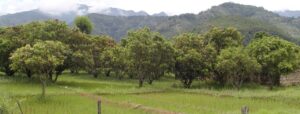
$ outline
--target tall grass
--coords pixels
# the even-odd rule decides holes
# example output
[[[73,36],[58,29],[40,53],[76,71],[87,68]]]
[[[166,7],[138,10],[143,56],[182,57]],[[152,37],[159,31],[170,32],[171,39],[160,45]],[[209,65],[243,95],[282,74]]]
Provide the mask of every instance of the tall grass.
[[[203,113],[208,114],[222,113],[223,114],[231,114],[240,113],[240,108],[244,105],[249,106],[251,113],[258,114],[271,114],[275,113],[284,114],[289,114],[300,113],[300,107],[296,107],[300,105],[300,86],[286,87],[278,87],[274,90],[270,91],[266,87],[257,85],[247,85],[240,90],[237,90],[231,87],[222,88],[215,86],[207,86],[207,82],[195,81],[191,89],[183,89],[180,82],[169,78],[164,78],[158,81],[156,81],[151,85],[145,84],[144,88],[139,88],[137,80],[127,79],[120,80],[109,77],[101,77],[96,79],[89,75],[85,74],[75,74],[64,73],[59,79],[57,83],[47,85],[47,91],[46,100],[42,101],[39,97],[41,90],[40,84],[38,80],[30,80],[25,77],[20,76],[12,77],[14,78],[8,77],[0,76],[0,106],[7,111],[14,113],[19,113],[19,110],[16,104],[16,100],[21,101],[22,108],[25,114],[92,114],[97,112],[97,103],[95,99],[80,95],[80,93],[93,94],[115,102],[123,102],[136,104],[162,110],[166,110],[191,114]],[[141,114],[150,113],[139,108],[135,109],[118,105],[111,103],[103,102],[103,114]]]

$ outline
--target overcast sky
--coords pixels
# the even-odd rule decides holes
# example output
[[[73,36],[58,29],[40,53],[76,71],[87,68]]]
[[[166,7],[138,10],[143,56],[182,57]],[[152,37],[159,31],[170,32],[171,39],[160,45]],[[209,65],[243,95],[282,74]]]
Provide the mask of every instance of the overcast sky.
[[[244,4],[249,5],[261,6],[269,10],[275,11],[286,10],[300,10],[300,3],[296,0],[0,0],[0,15],[11,13],[14,13],[22,11],[26,11],[34,9],[39,9],[46,12],[49,12],[53,14],[58,14],[69,11],[76,10],[78,6],[77,4],[85,4],[90,6],[92,12],[96,12],[102,9],[109,7],[114,7],[123,9],[128,10],[140,11],[141,10],[148,12],[150,14],[157,13],[162,11],[166,12],[171,15],[174,15],[184,13],[198,13],[201,11],[206,10],[212,6],[218,5],[225,2],[232,2]]]

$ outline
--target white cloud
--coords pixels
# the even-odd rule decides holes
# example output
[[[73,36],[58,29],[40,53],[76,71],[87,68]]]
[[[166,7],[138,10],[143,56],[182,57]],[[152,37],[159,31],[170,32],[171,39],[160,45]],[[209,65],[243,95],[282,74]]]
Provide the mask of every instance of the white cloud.
[[[2,14],[13,13],[23,11],[34,9],[38,8],[37,7],[35,0],[25,0],[27,1],[19,0],[0,0],[0,15]]]
[[[122,9],[138,11],[143,10],[151,14],[156,13],[163,11],[171,14],[192,13],[198,13],[209,8],[214,5],[218,5],[222,3],[231,1],[232,2],[250,5],[262,6],[269,10],[283,10],[287,9],[294,10],[300,10],[299,2],[295,0],[237,0],[0,0],[0,15],[35,9],[39,9],[46,12],[53,14],[58,14],[70,11],[74,11],[78,8],[77,4],[85,4],[91,6],[90,12],[96,12],[104,8],[111,7],[121,8]]]
[[[74,0],[46,0],[48,1],[44,0],[40,0],[38,4],[39,11],[40,9],[41,11],[55,15],[56,15],[66,12],[72,11],[76,11],[78,7],[77,2]]]

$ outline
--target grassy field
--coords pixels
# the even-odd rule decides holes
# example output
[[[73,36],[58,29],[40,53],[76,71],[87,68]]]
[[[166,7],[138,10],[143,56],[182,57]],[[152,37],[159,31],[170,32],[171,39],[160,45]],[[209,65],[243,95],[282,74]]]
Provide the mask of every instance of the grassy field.
[[[47,88],[47,95],[45,100],[40,100],[39,96],[41,89],[38,81],[30,80],[25,77],[12,78],[8,78],[4,76],[0,76],[0,105],[3,104],[11,113],[19,113],[19,109],[16,103],[18,100],[20,103],[24,114],[97,114],[97,100],[102,98],[102,110],[103,114],[131,114],[172,113],[195,114],[203,113],[204,114],[240,114],[240,108],[245,105],[249,107],[251,114],[295,114],[300,113],[300,86],[286,87],[278,87],[271,91],[267,89],[267,87],[251,85],[245,86],[239,91],[230,87],[221,88],[204,85],[203,82],[195,82],[192,89],[181,89],[179,81],[175,81],[171,79],[164,79],[154,82],[152,86],[147,84],[142,88],[137,88],[137,80],[128,80],[130,79],[120,80],[103,77],[96,79],[86,74],[71,75],[66,73],[61,76],[56,84],[50,84]]]

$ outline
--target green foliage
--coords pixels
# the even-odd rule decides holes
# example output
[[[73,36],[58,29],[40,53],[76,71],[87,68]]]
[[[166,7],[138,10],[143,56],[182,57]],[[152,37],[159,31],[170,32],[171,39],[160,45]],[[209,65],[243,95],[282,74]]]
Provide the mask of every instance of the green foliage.
[[[186,32],[195,32],[202,33],[208,31],[213,26],[226,27],[231,26],[236,28],[243,33],[245,37],[244,44],[248,44],[251,39],[253,38],[255,33],[261,31],[265,31],[273,35],[277,35],[287,40],[295,42],[299,45],[300,29],[300,22],[298,18],[290,18],[282,17],[277,14],[273,12],[268,11],[260,7],[251,6],[232,3],[225,3],[218,6],[213,7],[208,10],[201,12],[198,14],[185,14],[173,16],[163,17],[165,16],[131,16],[127,17],[123,16],[112,16],[104,15],[93,13],[87,15],[94,25],[92,33],[99,34],[107,34],[115,38],[116,41],[120,41],[123,36],[126,35],[127,31],[133,29],[137,29],[144,26],[149,26],[153,30],[159,32],[166,37],[170,38],[176,35]],[[73,15],[65,14],[61,17],[67,17],[67,19],[59,17],[54,17],[51,15],[46,15],[36,10],[2,16],[0,18],[0,26],[11,26],[28,23],[35,21],[39,21],[46,20],[52,18],[56,18],[65,19],[68,23],[73,22],[68,18],[73,18]]]
[[[139,29],[135,31],[132,31],[128,32],[127,39],[127,43],[126,48],[128,48],[129,53],[129,57],[130,61],[132,64],[133,72],[138,76],[139,80],[139,86],[142,87],[144,82],[145,78],[147,78],[149,72],[148,71],[148,66],[150,66],[151,62],[151,51],[152,39],[155,37],[159,37],[157,33],[155,33],[151,32],[149,28],[145,28],[143,29]]]
[[[92,57],[93,63],[92,63],[90,68],[89,68],[93,74],[95,78],[96,77],[97,77],[99,72],[102,67],[102,69],[104,68],[102,64],[101,63],[101,56],[102,56],[104,51],[109,49],[110,48],[114,47],[116,44],[115,42],[111,37],[107,36],[94,36],[93,38],[92,36],[91,43],[91,47]]]
[[[295,44],[281,39],[277,37],[271,36],[263,36],[262,38],[252,41],[247,47],[251,56],[255,57],[262,67],[261,73],[261,77],[262,83],[267,83],[271,85],[279,85],[280,83],[280,76],[287,73],[291,72],[297,69],[299,65],[299,48],[300,47]]]
[[[90,65],[93,65],[93,59],[91,49],[91,39],[83,33],[78,29],[77,28],[73,28],[71,31],[71,33],[69,39],[66,41],[70,48],[70,49],[72,52],[67,58],[67,59],[65,63],[67,68],[68,68],[73,72],[77,72],[80,70],[88,70]]]
[[[24,70],[27,68],[29,68],[36,72],[40,74],[47,73],[51,70],[52,70],[57,66],[63,64],[64,61],[68,52],[68,48],[62,43],[57,41],[45,41],[43,42],[38,42],[32,46],[28,45],[18,49],[14,52],[10,58],[12,61],[11,67],[15,70]]]
[[[257,32],[254,37],[254,39],[260,39],[266,37],[268,37],[273,36],[265,32]]]
[[[251,79],[251,75],[252,76],[259,71],[261,67],[259,63],[257,62],[255,58],[249,56],[247,52],[242,48],[244,47],[232,47],[234,48],[229,48],[222,50],[220,54],[217,58],[217,62],[216,67],[217,70],[222,73],[225,78],[227,82],[233,84],[235,87],[240,88],[245,81]]]
[[[14,73],[13,72],[9,67],[10,62],[9,58],[10,54],[18,48],[19,48],[26,45],[27,44],[31,44],[32,46],[35,42],[47,40],[55,40],[63,42],[66,42],[66,39],[68,39],[69,34],[69,29],[66,23],[56,20],[47,20],[49,21],[38,22],[34,22],[23,25],[21,25],[13,27],[8,27],[2,30],[2,31],[0,35],[0,45],[1,57],[0,62],[4,64],[1,65],[7,75],[11,75]],[[26,70],[26,73],[28,73],[28,70]]]
[[[1,34],[0,35],[0,52],[1,52],[0,56],[0,60],[1,64],[0,63],[1,69],[1,71],[3,71],[9,76],[13,75],[15,71],[12,70],[9,66],[11,62],[9,59],[10,55],[11,51],[12,52],[23,45],[25,44],[23,42],[22,44],[23,38],[21,36],[23,35],[22,28],[22,26],[19,26],[15,27],[11,27],[5,28],[3,29]]]
[[[130,78],[138,78],[140,87],[146,80],[150,85],[155,80],[159,79],[166,74],[175,74],[175,78],[181,80],[186,88],[190,87],[194,79],[212,80],[222,85],[226,83],[230,83],[240,87],[244,81],[251,81],[258,78],[252,74],[259,70],[259,65],[255,64],[252,57],[256,58],[262,67],[261,75],[265,75],[265,77],[261,76],[261,81],[266,82],[272,80],[279,80],[281,74],[288,73],[295,70],[298,65],[298,48],[295,44],[289,43],[283,40],[277,41],[270,40],[269,42],[262,40],[273,36],[264,32],[256,33],[254,40],[246,50],[242,49],[243,45],[243,36],[236,28],[219,28],[215,27],[203,34],[189,33],[180,34],[174,38],[171,42],[165,39],[157,32],[153,32],[147,27],[128,32],[127,36],[118,45],[110,36],[104,35],[90,35],[82,32],[80,27],[69,28],[66,23],[56,20],[47,20],[49,21],[34,22],[18,26],[3,28],[0,29],[0,70],[5,71],[7,75],[11,75],[15,72],[25,73],[29,77],[42,74],[43,80],[47,78],[55,82],[60,74],[68,68],[73,74],[83,70],[96,77],[104,71],[108,77],[110,73],[114,74],[120,79],[126,76]],[[197,20],[193,15],[187,14],[179,17],[185,20]],[[270,46],[264,53],[260,47],[255,45]],[[259,56],[264,56],[267,52],[267,57],[263,59]],[[52,42],[61,42],[55,46]],[[53,55],[53,53],[59,53],[64,55]],[[171,21],[172,19],[176,25],[176,19],[170,18]],[[61,47],[66,50],[60,52]],[[51,78],[55,72],[55,79]],[[260,41],[261,39],[263,43],[255,43]],[[43,42],[48,45],[42,46]],[[247,56],[249,51],[251,57]],[[87,17],[77,17],[81,19]],[[271,42],[275,44],[265,44]],[[273,69],[271,66],[277,66]],[[40,51],[45,48],[44,52]],[[9,59],[10,55],[12,59]]]
[[[207,43],[211,43],[214,48],[215,48],[218,53],[220,53],[221,50],[230,47],[241,46],[242,44],[243,38],[241,34],[237,29],[233,28],[227,28],[223,29],[219,28],[212,28],[210,31],[205,34],[205,36],[204,36]]]
[[[221,85],[225,85],[224,84],[226,80],[221,72],[216,68],[217,60],[217,56],[219,56],[221,51],[224,49],[232,47],[237,47],[242,46],[243,37],[239,31],[237,29],[229,27],[230,28],[223,28],[225,29],[214,27],[216,28],[213,28],[204,35],[204,43],[212,48],[212,49],[209,50],[215,50],[215,52],[214,54],[210,54],[211,56],[212,57],[208,57],[211,59],[209,63],[208,63],[211,67],[210,66],[210,71],[213,75],[213,79]]]
[[[150,84],[151,84],[153,80],[159,77],[164,73],[165,69],[169,69],[172,64],[173,58],[172,60],[174,50],[173,49],[170,44],[166,42],[159,33],[155,32],[151,32],[149,28],[142,28],[144,29],[139,29],[135,31],[130,31],[127,36],[126,43],[126,48],[128,49],[129,55],[129,60],[132,65],[132,72],[138,76],[139,80],[139,84],[140,88],[142,86],[145,79],[148,79]]]
[[[101,54],[101,59],[100,59],[104,68],[110,69],[112,71],[116,73],[116,75],[119,79],[124,78],[125,73],[128,73],[128,70],[130,70],[130,65],[128,55],[128,50],[124,47],[118,45],[114,47],[106,50]]]
[[[185,87],[188,88],[191,86],[192,82],[195,78],[204,78],[205,75],[209,75],[209,72],[211,68],[211,63],[216,53],[215,49],[210,45],[206,45],[202,36],[196,34],[188,33],[190,34],[183,34],[176,37],[175,38],[174,46],[177,50],[176,62],[175,67],[175,73],[177,78],[180,78]]]
[[[10,66],[13,70],[26,71],[24,70],[29,69],[33,72],[39,74],[39,77],[41,81],[43,87],[42,96],[44,99],[45,95],[45,90],[46,82],[49,78],[49,74],[58,66],[63,64],[63,63],[66,58],[66,56],[69,51],[68,47],[63,44],[63,43],[56,41],[45,41],[41,42],[38,42],[32,46],[28,45],[25,46],[18,49],[14,52],[10,58],[12,62]]]
[[[80,17],[76,17],[76,19],[74,21],[75,26],[79,28],[81,32],[88,34],[90,34],[92,32],[93,26],[93,25],[89,18],[85,16],[78,16]]]

